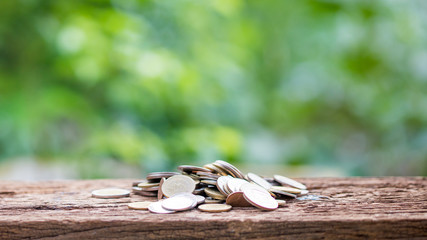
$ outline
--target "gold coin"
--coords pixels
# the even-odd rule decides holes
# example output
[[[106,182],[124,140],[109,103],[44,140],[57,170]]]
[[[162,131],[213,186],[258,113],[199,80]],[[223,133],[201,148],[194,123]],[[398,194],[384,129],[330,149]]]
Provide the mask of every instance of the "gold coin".
[[[166,178],[164,177],[162,177],[159,184],[159,188],[157,194],[157,199],[159,200],[163,198],[163,194],[162,189],[161,189],[164,182]]]
[[[148,206],[152,203],[154,202],[131,202],[133,203],[129,203],[128,206],[129,209],[142,210],[148,210]]]
[[[138,184],[138,187],[143,188],[150,188],[159,186],[159,183],[154,183],[142,182]]]
[[[114,188],[104,188],[106,189],[101,189],[92,191],[92,197],[99,198],[118,198],[127,197],[130,195],[130,191],[129,190]]]
[[[206,194],[207,195],[214,199],[221,200],[225,200],[226,198],[227,197],[222,194],[222,193],[217,190],[213,188],[205,188],[204,190]]]
[[[202,180],[199,182],[204,183],[210,185],[216,185],[216,181],[214,180]]]
[[[235,192],[229,195],[228,196],[226,200],[226,204],[230,205],[234,207],[250,207],[253,205],[250,203],[244,198],[243,193],[244,192]]]
[[[162,187],[162,191],[163,195],[167,197],[171,197],[177,194],[182,193],[192,193],[195,189],[195,184],[194,180],[190,177],[182,175],[174,175],[163,182]]]
[[[132,183],[132,187],[137,187],[138,185],[139,184],[144,182],[148,182],[145,180],[139,180],[141,181],[136,181]]]
[[[199,210],[207,212],[212,212],[216,213],[219,212],[223,212],[231,210],[232,206],[225,204],[203,204],[198,207]]]

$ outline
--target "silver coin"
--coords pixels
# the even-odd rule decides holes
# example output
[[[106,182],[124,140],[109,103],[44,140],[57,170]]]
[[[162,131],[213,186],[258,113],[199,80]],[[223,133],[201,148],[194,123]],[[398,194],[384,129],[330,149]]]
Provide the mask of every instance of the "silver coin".
[[[173,211],[183,211],[188,210],[195,207],[196,204],[197,206],[197,200],[193,194],[194,197],[188,195],[180,194],[182,195],[177,195],[162,201],[162,207],[165,209]]]
[[[195,184],[194,180],[190,177],[182,175],[174,175],[163,182],[161,190],[162,190],[164,196],[169,197],[171,197],[177,194],[182,193],[192,193],[195,189],[196,184]]]
[[[196,206],[200,203],[198,202],[202,200],[198,197],[204,198],[202,199],[206,199],[204,197],[200,195],[196,195],[192,193],[181,193],[174,196],[184,195],[187,195],[187,197],[192,198],[194,201],[193,207],[192,208],[196,207]]]
[[[234,175],[237,178],[244,178],[244,176],[241,172],[240,170],[239,170],[233,165],[229,163],[222,160],[218,160],[214,162],[217,164],[218,164],[227,170],[231,173],[233,173],[230,175]]]
[[[284,200],[276,199],[277,202],[279,207],[282,206],[286,206],[286,201]]]
[[[230,193],[226,188],[227,184],[227,182],[231,179],[233,178],[230,176],[222,176],[217,179],[216,185],[219,191],[226,196]]]
[[[118,198],[127,197],[130,195],[130,191],[125,189],[113,188],[106,188],[104,189],[100,189],[92,191],[92,197],[99,198]]]
[[[174,213],[175,211],[168,210],[163,208],[162,206],[162,202],[160,201],[152,203],[148,206],[148,210],[153,213],[161,214],[165,214]]]
[[[255,207],[265,210],[274,210],[278,208],[278,203],[271,195],[267,194],[264,192],[254,188],[248,188],[243,191],[244,198]]]
[[[297,188],[281,186],[273,186],[269,189],[271,190],[271,189],[287,192],[295,194],[300,194],[304,191],[308,191],[306,190],[302,190]]]
[[[284,191],[279,190],[271,188],[269,191],[274,194],[278,194],[291,197],[296,198],[297,196],[297,195]]]
[[[300,190],[302,191],[298,194],[302,195],[306,195],[310,192],[307,190]]]
[[[247,189],[255,189],[269,195],[270,194],[266,189],[262,187],[257,184],[253,183],[248,183],[241,185],[240,188],[242,192]]]
[[[244,184],[250,183],[249,182],[243,179],[237,178],[232,178],[227,181],[227,184],[228,188],[231,192],[232,193],[241,191],[241,186]]]
[[[274,175],[274,179],[278,182],[283,185],[289,185],[296,188],[304,190],[308,189],[307,188],[305,185],[299,182],[289,178],[279,175]]]
[[[204,197],[200,195],[196,195],[197,200],[197,204],[201,204],[205,202],[205,197]]]
[[[259,185],[267,190],[271,188],[272,186],[271,184],[261,177],[253,173],[248,173],[247,176],[249,180]]]

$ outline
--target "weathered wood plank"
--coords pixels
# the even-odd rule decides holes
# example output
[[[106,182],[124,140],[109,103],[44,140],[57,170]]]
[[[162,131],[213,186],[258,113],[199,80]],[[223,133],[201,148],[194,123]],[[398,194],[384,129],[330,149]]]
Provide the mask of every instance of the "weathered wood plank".
[[[137,238],[152,239],[185,239],[189,238],[212,239],[258,238],[269,239],[285,238],[294,239],[317,239],[322,238],[335,239],[396,238],[427,239],[427,177],[387,177],[385,178],[322,178],[298,179],[308,186],[312,193],[331,197],[331,200],[313,201],[305,201],[291,200],[286,207],[271,212],[267,212],[252,208],[237,208],[225,213],[207,213],[196,210],[166,215],[152,214],[146,211],[127,210],[127,203],[131,201],[156,200],[135,195],[129,198],[117,199],[98,199],[89,197],[91,190],[109,186],[129,188],[133,179],[121,180],[61,181],[39,182],[26,182],[6,181],[0,182],[0,239],[40,238],[45,239],[57,238],[64,239],[105,239],[110,238],[133,239]]]

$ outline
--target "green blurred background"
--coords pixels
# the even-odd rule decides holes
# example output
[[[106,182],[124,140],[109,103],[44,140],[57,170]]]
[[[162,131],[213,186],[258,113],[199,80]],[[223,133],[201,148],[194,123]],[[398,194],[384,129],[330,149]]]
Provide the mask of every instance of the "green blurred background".
[[[346,0],[301,1],[285,0],[206,0],[149,1],[129,0],[1,0],[0,5],[0,179],[15,179],[139,177],[148,172],[173,169],[180,164],[202,165],[218,159],[227,160],[243,169],[263,174],[274,172],[292,176],[427,175],[427,0],[356,1]]]

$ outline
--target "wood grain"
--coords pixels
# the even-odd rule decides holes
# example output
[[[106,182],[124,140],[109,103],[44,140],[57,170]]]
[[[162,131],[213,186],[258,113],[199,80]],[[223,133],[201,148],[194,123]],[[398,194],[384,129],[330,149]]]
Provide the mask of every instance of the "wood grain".
[[[0,239],[115,239],[186,239],[190,238],[205,239],[349,239],[364,239],[368,238],[383,239],[427,239],[427,177],[387,177],[385,178],[320,178],[298,179],[309,187],[311,194],[329,196],[331,200],[311,201],[289,200],[287,206],[271,212],[262,211],[254,208],[235,208],[229,212],[221,213],[207,213],[196,210],[166,215],[159,215],[139,210],[129,210],[126,204],[132,201],[148,200],[155,201],[156,199],[135,195],[120,199],[97,199],[90,196],[92,190],[105,187],[118,187],[130,189],[133,179],[72,181],[26,182],[6,181],[0,182]]]

